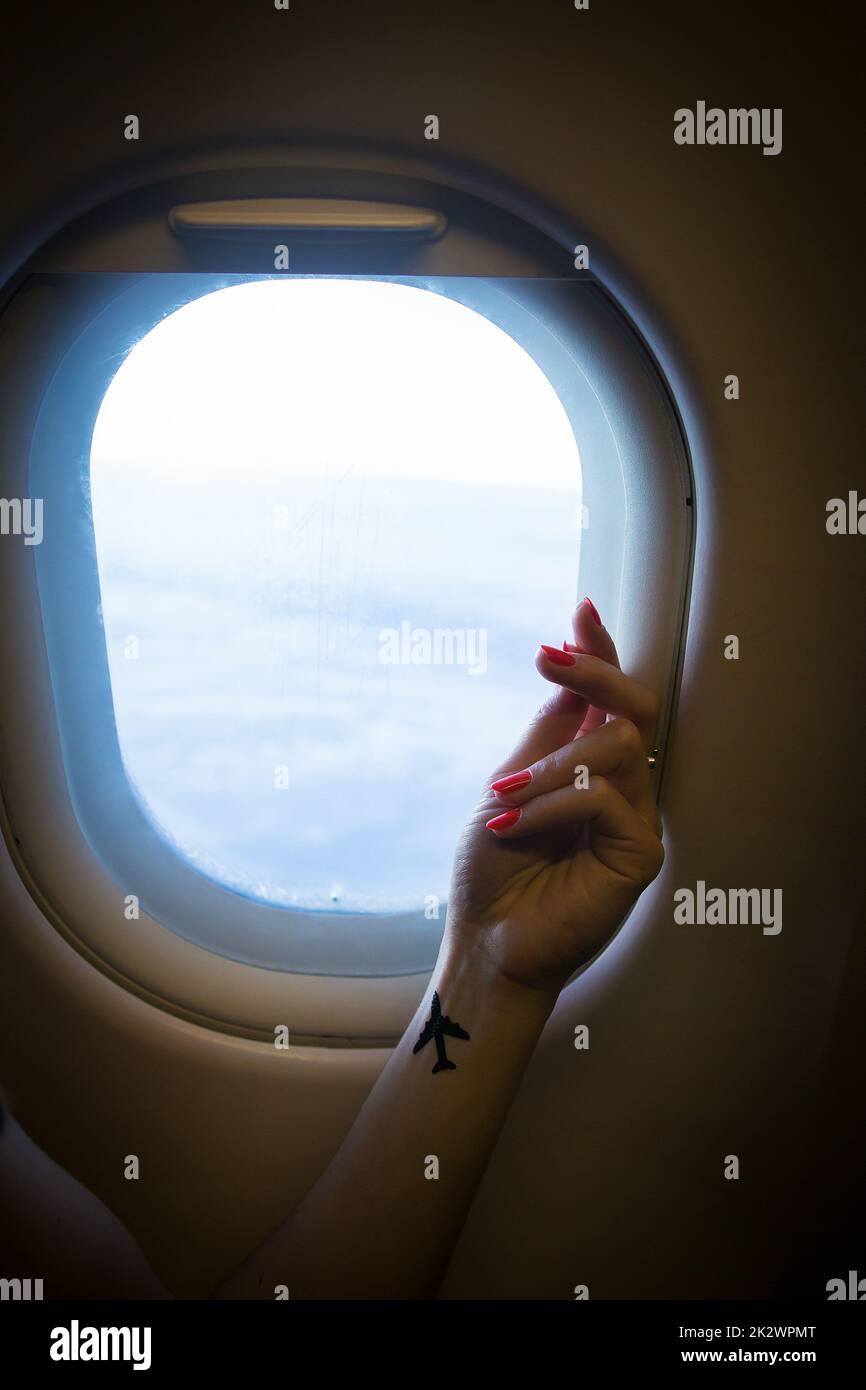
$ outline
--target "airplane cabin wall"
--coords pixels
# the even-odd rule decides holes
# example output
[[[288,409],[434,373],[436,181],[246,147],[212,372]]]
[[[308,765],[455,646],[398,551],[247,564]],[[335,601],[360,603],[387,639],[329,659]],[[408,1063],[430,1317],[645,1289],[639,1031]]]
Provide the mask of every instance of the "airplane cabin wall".
[[[176,8],[158,0],[146,10],[118,8],[108,26],[85,31],[82,7],[42,6],[12,22],[8,49],[42,53],[40,65],[8,73],[1,126],[7,196],[0,207],[0,270],[56,227],[57,210],[113,170],[141,171],[163,153],[249,139],[384,148],[492,172],[557,206],[656,349],[682,409],[696,470],[698,537],[685,669],[664,795],[668,863],[609,952],[564,994],[532,1063],[470,1217],[444,1290],[449,1297],[569,1297],[580,1282],[596,1297],[767,1297],[809,1280],[810,1260],[846,1258],[832,1219],[822,1234],[828,1171],[819,1136],[844,1130],[825,1093],[863,1017],[863,975],[846,974],[849,949],[863,954],[862,758],[863,539],[826,535],[825,503],[857,486],[859,327],[844,311],[860,249],[846,203],[845,131],[834,127],[834,89],[844,89],[848,36],[826,16],[800,24],[788,8],[602,2],[581,13],[568,4],[315,5]],[[178,1295],[201,1296],[292,1207],[337,1147],[386,1056],[381,1051],[275,1050],[192,1026],[133,998],[89,966],[47,924],[19,881],[3,847],[0,869],[2,1081],[33,1138],[119,1212]],[[703,98],[709,104],[784,108],[783,153],[770,158],[754,147],[681,148],[673,142],[673,111]],[[674,926],[671,894],[701,879],[714,886],[783,888],[784,930],[772,938],[755,927]],[[139,145],[122,140],[125,113],[141,114]],[[140,1154],[142,1180],[123,1181],[123,1156]],[[723,1181],[724,1155],[740,1155],[742,1180]],[[575,1024],[590,1023],[590,1052],[573,1049]],[[423,140],[425,114],[440,116],[439,143]],[[723,659],[723,637],[740,636],[740,661]],[[723,378],[739,375],[740,401],[724,400]]]

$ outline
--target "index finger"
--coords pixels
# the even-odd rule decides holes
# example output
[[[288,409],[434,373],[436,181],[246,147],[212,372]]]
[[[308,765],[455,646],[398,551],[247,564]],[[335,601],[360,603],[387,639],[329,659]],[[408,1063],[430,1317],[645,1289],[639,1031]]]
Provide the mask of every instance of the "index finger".
[[[620,663],[614,641],[604,625],[601,616],[592,601],[587,596],[575,609],[572,616],[572,625],[575,644],[575,650],[597,656],[618,668]]]
[[[640,730],[645,746],[651,750],[654,746],[659,713],[657,699],[652,691],[599,657],[541,646],[536,658],[536,667],[546,679],[574,693],[607,712],[631,720]]]
[[[620,670],[620,663],[614,641],[604,625],[601,617],[592,600],[586,596],[573,613],[572,623],[576,645],[564,644],[564,650],[572,650],[599,657]],[[606,711],[593,705],[588,710],[582,728],[584,734],[604,725],[607,716]]]

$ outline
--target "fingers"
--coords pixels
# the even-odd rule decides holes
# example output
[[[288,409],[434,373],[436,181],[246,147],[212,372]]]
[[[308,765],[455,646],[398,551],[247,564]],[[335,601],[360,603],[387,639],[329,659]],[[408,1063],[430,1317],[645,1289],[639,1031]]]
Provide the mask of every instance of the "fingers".
[[[654,693],[609,663],[596,656],[541,646],[536,658],[536,667],[546,679],[581,696],[591,704],[611,714],[623,717],[634,723],[640,731],[645,748],[650,749],[654,746],[658,717],[658,706]]]
[[[597,609],[589,598],[585,598],[573,612],[572,623],[575,640],[575,644],[564,644],[570,650],[596,656],[619,668],[620,664],[614,642],[604,627]],[[607,717],[607,711],[590,704],[582,726],[582,732],[586,733],[604,724]]]
[[[579,651],[599,657],[618,668],[620,664],[614,642],[604,626],[596,607],[589,598],[584,598],[574,611],[572,621],[575,648]]]
[[[562,788],[540,795],[521,807],[508,810],[488,822],[488,826],[500,839],[517,839],[588,824],[593,852],[606,866],[640,886],[646,886],[658,873],[665,857],[659,837],[649,828],[633,806],[604,777],[592,776],[586,789]]]
[[[527,766],[576,737],[586,715],[588,703],[584,697],[561,687],[539,710],[521,741],[510,756],[495,770],[494,778],[500,777],[510,770]]]
[[[585,598],[574,611],[572,625],[576,642],[566,651],[556,650],[561,664],[544,657],[544,648],[536,659],[536,666],[544,677],[560,686],[556,694],[541,707],[519,744],[492,775],[495,780],[515,769],[525,768],[561,748],[583,730],[584,734],[604,724],[608,713],[617,714],[635,723],[641,731],[647,749],[653,748],[657,719],[654,695],[621,673],[615,645],[590,600]],[[611,696],[610,684],[598,676],[599,666],[620,677],[614,694],[618,704],[607,703],[598,695]],[[587,679],[586,690],[578,683],[585,675]],[[579,664],[590,662],[590,670]]]
[[[602,776],[608,779],[635,809],[647,825],[657,834],[660,827],[649,768],[640,733],[636,725],[625,719],[618,718],[541,758],[534,763],[493,782],[491,789],[505,806],[516,807],[551,792],[570,788],[575,791],[584,788],[591,776]]]

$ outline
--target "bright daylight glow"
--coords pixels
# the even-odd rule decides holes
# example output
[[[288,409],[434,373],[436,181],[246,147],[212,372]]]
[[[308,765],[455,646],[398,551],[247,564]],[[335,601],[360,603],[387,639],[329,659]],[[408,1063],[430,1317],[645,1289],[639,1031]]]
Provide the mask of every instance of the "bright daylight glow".
[[[445,899],[456,837],[490,770],[508,754],[527,719],[549,692],[532,665],[536,647],[566,637],[577,577],[581,504],[579,454],[567,416],[549,381],[523,348],[490,320],[438,293],[385,281],[305,279],[243,283],[207,294],[166,317],[131,350],[105,393],[90,452],[93,513],[111,679],[121,750],[130,779],[160,832],[202,871],[239,891],[277,904],[362,910],[419,907],[431,893]]]

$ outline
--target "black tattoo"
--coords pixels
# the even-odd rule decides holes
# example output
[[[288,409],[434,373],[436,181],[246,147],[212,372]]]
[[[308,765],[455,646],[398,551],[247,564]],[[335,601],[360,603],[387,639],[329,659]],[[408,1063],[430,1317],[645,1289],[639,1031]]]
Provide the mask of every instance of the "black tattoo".
[[[438,993],[434,991],[431,1006],[431,1014],[420,1035],[412,1053],[418,1053],[431,1039],[435,1039],[437,1060],[432,1069],[432,1075],[442,1070],[456,1069],[456,1064],[448,1059],[445,1048],[445,1036],[466,1040],[470,1039],[470,1034],[458,1024],[451,1021],[449,1017],[442,1015]]]

